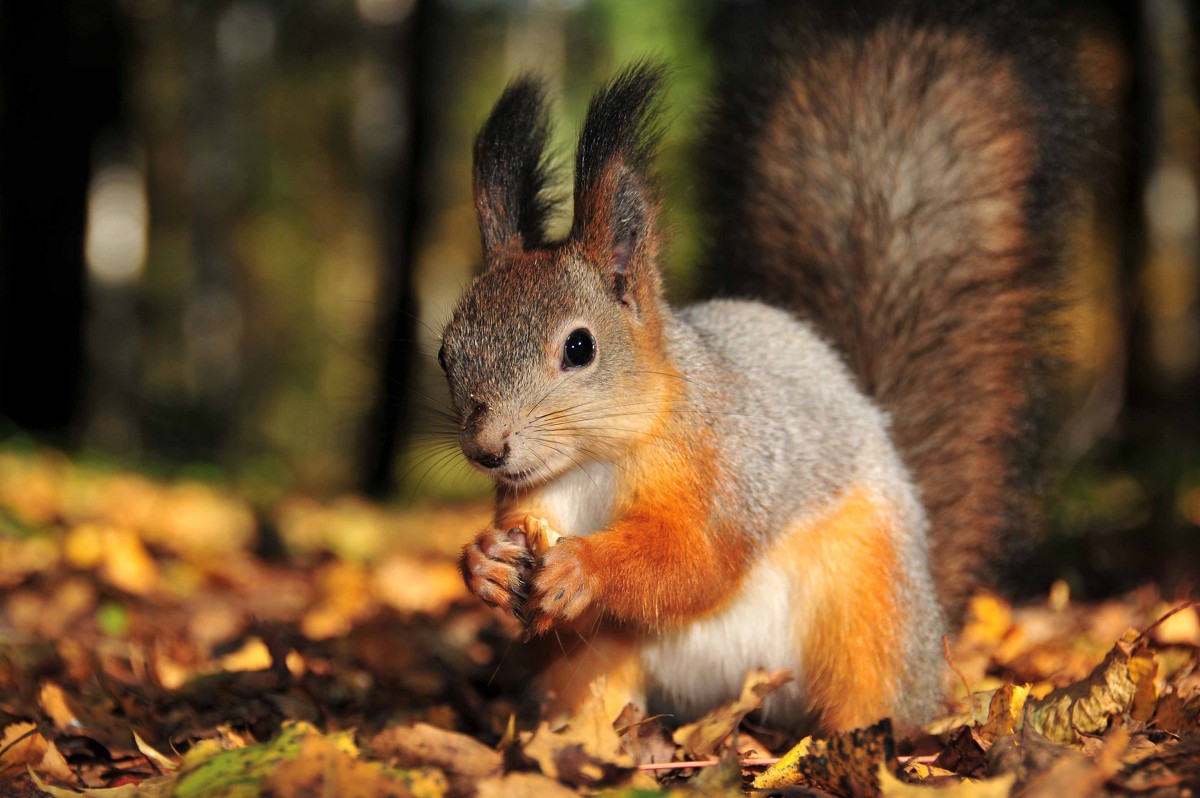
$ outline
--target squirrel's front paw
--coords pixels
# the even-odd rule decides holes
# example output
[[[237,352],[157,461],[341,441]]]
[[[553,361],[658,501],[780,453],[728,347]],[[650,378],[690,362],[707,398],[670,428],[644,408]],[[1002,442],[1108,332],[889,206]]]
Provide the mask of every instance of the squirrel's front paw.
[[[524,606],[528,591],[529,578],[534,562],[534,557],[527,547],[524,532],[519,527],[506,531],[490,527],[480,533],[473,542],[464,547],[460,563],[460,569],[469,590],[488,605],[512,614],[523,621]]]
[[[564,537],[544,554],[540,566],[534,575],[532,589],[527,605],[530,615],[528,631],[531,636],[544,633],[557,623],[576,619],[590,606],[597,591],[598,575],[588,567],[584,553],[589,543],[585,538]]]

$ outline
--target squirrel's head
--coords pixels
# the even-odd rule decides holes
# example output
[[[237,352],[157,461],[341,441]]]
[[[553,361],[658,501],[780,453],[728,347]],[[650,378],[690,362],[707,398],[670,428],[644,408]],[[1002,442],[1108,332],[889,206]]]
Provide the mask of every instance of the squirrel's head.
[[[657,203],[648,171],[658,137],[655,114],[663,81],[661,69],[640,64],[625,71],[592,99],[577,148],[572,229],[564,241],[546,241],[545,227],[557,204],[546,195],[550,174],[545,152],[550,123],[542,86],[528,77],[512,83],[502,95],[476,140],[474,152],[474,202],[483,240],[484,270],[467,289],[446,328],[439,356],[460,422],[460,445],[468,458],[504,486],[515,488],[541,483],[587,461],[614,459],[653,423],[653,389],[664,381],[661,342],[664,307],[658,265]]]

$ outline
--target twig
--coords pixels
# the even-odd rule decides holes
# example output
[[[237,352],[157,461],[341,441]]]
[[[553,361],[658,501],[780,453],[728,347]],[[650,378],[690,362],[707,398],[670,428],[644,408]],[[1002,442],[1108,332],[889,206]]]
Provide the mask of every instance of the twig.
[[[696,769],[716,766],[722,761],[718,759],[701,760],[678,762],[649,763],[636,766],[639,771],[653,771],[683,769]],[[739,761],[740,765],[744,767],[771,766],[781,761],[781,757],[748,757]],[[932,764],[937,758],[937,754],[928,756],[899,756],[896,760],[902,765],[911,763]]]
[[[1139,643],[1148,637],[1150,633],[1172,616],[1186,609],[1194,607],[1200,606],[1200,600],[1194,600],[1178,605],[1160,617],[1142,632],[1134,642]]]
[[[707,759],[694,761],[678,762],[652,763],[639,765],[638,769],[644,771],[672,770],[677,769],[695,769],[716,766],[722,761],[718,759]],[[762,758],[750,757],[739,761],[740,765],[744,767],[769,766],[778,763],[781,758]]]
[[[949,639],[947,635],[942,635],[942,640],[945,659],[949,666],[959,678],[962,682],[965,690],[965,697],[969,700],[973,692],[966,677],[953,660],[950,649]]]

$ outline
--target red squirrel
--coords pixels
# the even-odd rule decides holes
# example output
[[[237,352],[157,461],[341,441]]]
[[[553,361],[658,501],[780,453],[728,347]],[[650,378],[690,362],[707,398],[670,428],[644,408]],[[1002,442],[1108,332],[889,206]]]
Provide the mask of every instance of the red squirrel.
[[[551,663],[540,685],[567,712],[599,674],[656,710],[687,720],[737,695],[747,668],[788,668],[796,679],[767,699],[764,721],[781,727],[832,730],[866,725],[886,716],[911,724],[930,719],[941,699],[942,638],[1006,538],[1027,525],[1031,495],[1023,466],[1034,443],[1030,418],[1058,237],[1055,221],[1065,184],[1051,118],[1057,84],[1038,85],[1002,19],[989,29],[948,8],[939,13],[858,3],[872,10],[792,12],[760,57],[731,72],[718,91],[708,144],[709,274],[749,299],[715,299],[675,309],[664,300],[660,267],[664,221],[652,168],[661,126],[662,69],[645,62],[628,68],[594,95],[577,144],[571,232],[550,239],[546,222],[559,205],[545,151],[550,128],[543,86],[528,76],[510,84],[481,130],[474,148],[474,201],[483,240],[484,267],[457,304],[438,353],[459,418],[461,450],[496,483],[495,521],[463,549],[461,568],[468,586],[483,602],[524,620],[531,635],[563,629],[583,641]],[[532,545],[526,518],[544,519],[562,538],[549,548]]]

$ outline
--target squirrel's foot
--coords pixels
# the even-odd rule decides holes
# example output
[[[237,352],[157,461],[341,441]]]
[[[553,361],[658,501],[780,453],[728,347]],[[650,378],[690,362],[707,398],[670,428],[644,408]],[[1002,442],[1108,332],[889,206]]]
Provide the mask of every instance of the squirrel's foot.
[[[557,623],[573,620],[578,617],[591,605],[598,586],[597,575],[588,568],[583,554],[588,545],[587,539],[578,537],[563,537],[543,555],[540,566],[533,576],[532,590],[527,605],[530,615],[528,634],[532,636],[544,633]]]
[[[534,557],[527,546],[524,531],[519,527],[507,531],[493,528],[483,530],[473,542],[464,547],[460,563],[460,569],[469,590],[490,606],[511,614],[524,622],[524,606],[528,593],[529,579],[534,563]]]

